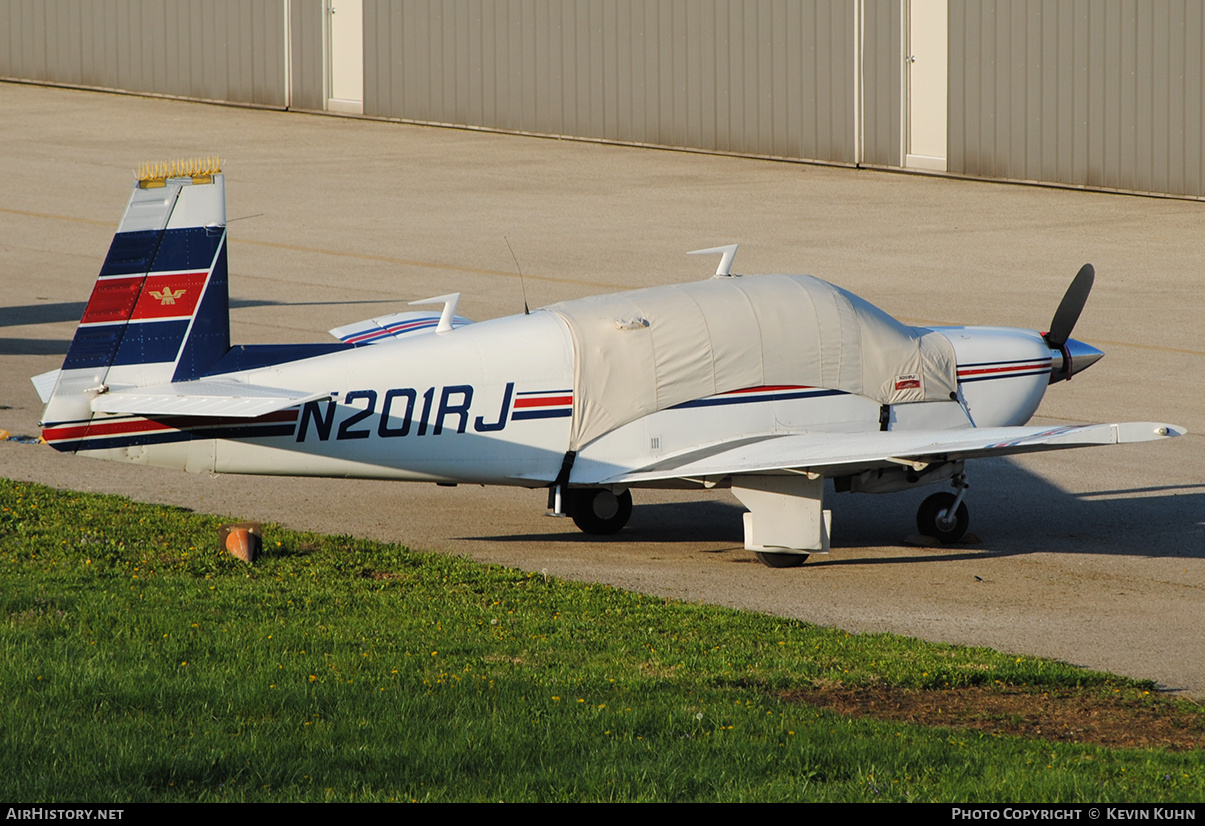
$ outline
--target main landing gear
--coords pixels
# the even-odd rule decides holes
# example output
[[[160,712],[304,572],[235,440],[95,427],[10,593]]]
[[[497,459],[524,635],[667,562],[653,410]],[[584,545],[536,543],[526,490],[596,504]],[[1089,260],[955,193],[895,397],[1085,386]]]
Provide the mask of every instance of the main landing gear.
[[[959,474],[952,478],[951,482],[957,493],[942,492],[931,495],[923,501],[917,513],[917,527],[920,534],[938,539],[942,544],[955,544],[966,534],[969,524],[969,515],[967,507],[963,501],[964,495],[969,488],[965,474]]]
[[[575,523],[584,533],[595,535],[608,535],[616,533],[626,525],[632,513],[632,498],[629,490],[625,490],[618,495],[605,488],[578,488],[566,490],[565,508]]]
[[[802,566],[810,556],[805,553],[785,553],[756,551],[755,555],[758,561],[768,567],[779,569],[793,568]]]

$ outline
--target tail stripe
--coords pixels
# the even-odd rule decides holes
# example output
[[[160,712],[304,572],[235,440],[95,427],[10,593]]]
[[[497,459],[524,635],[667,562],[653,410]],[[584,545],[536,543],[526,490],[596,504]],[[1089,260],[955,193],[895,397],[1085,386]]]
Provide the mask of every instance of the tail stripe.
[[[111,364],[123,334],[124,324],[78,328],[64,361],[63,370],[103,367]]]
[[[109,324],[81,327],[77,332],[64,363],[64,369],[101,367],[111,365],[174,362],[191,320],[187,318],[124,325]]]
[[[112,362],[112,366],[174,362],[187,332],[190,323],[189,319],[158,322],[132,323],[123,328],[124,332]]]
[[[140,275],[115,278],[99,279],[96,283],[91,297],[87,305],[81,324],[123,322],[128,319],[138,299],[142,284],[142,279]]]
[[[187,273],[174,273],[169,275],[153,274],[147,277],[137,302],[130,316],[130,321],[139,321],[170,318],[186,318],[191,317],[196,307],[208,276],[208,271]]]
[[[110,273],[99,278],[64,363],[64,368],[175,362],[206,288],[214,263],[220,264],[221,297],[210,313],[218,317],[211,323],[217,330],[201,358],[192,357],[189,362],[216,361],[228,348],[228,324],[225,317],[225,280],[222,232],[202,227],[163,231],[171,240],[160,245],[148,273],[114,274],[118,270],[130,268],[132,259],[115,260],[114,250],[130,248],[116,240],[128,235],[143,236],[156,233],[123,233],[116,236],[102,272]],[[191,263],[191,270],[180,267]]]
[[[101,278],[117,275],[141,275],[149,270],[157,249],[160,234],[160,230],[139,230],[141,231],[120,232],[115,235],[100,273]]]
[[[150,272],[193,271],[206,269],[212,264],[215,254],[224,234],[224,227],[187,227],[164,230],[163,239],[155,256]]]

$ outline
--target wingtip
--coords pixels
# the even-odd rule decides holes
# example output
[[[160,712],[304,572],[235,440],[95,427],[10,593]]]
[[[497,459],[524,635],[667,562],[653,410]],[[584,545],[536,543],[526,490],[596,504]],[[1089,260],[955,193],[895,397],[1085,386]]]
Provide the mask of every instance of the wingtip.
[[[1118,437],[1117,443],[1128,443],[1152,441],[1182,436],[1187,434],[1187,429],[1181,426],[1163,423],[1151,422],[1124,422],[1116,425]]]

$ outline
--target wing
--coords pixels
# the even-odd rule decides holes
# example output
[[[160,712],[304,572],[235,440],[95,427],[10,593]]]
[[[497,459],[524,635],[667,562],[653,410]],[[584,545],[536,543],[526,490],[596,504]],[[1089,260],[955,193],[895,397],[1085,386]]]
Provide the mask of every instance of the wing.
[[[639,484],[676,479],[715,479],[735,475],[755,475],[786,471],[815,473],[827,476],[839,476],[872,468],[911,465],[920,469],[931,463],[1081,447],[1151,441],[1183,435],[1186,431],[1178,426],[1156,423],[1129,422],[1058,427],[1008,427],[959,430],[789,434],[748,441],[715,445],[670,457],[638,469],[622,472],[596,482],[605,485]]]

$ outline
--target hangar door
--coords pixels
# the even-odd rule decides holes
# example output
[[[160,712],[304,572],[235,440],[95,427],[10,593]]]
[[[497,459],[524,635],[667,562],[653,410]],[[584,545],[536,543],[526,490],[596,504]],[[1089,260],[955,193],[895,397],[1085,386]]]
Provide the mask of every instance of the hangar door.
[[[905,57],[904,121],[905,167],[941,171],[947,171],[947,145],[948,77],[947,73],[948,15],[948,0],[907,0],[907,24],[903,28],[907,42],[903,53]]]
[[[364,63],[363,58],[363,0],[326,0],[327,38],[326,60],[327,68],[327,91],[326,109],[330,111],[357,114],[363,114]]]

